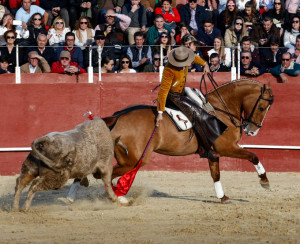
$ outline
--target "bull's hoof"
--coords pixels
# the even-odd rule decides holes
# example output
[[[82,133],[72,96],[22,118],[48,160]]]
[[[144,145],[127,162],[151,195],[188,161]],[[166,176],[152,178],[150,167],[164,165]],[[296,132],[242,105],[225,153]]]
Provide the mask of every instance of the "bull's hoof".
[[[130,201],[125,197],[123,196],[119,196],[118,198],[118,202],[123,206],[129,206],[130,205]]]
[[[263,188],[267,190],[270,190],[270,186],[269,182],[263,182],[261,179],[260,183]]]
[[[230,199],[230,198],[225,195],[221,198],[221,203],[224,204],[231,204],[232,203]]]

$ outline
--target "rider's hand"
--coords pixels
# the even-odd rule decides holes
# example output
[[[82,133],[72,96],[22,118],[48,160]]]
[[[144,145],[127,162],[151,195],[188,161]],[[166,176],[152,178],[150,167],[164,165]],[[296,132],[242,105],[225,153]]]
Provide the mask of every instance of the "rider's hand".
[[[203,70],[204,74],[206,74],[210,73],[210,70],[208,64],[206,63]]]
[[[157,117],[156,118],[156,126],[159,126],[161,121],[163,120],[163,114],[162,113],[158,113]]]

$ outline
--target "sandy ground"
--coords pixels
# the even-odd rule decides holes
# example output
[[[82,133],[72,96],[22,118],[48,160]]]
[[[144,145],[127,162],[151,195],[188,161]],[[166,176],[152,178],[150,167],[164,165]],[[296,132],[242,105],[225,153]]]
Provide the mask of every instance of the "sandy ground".
[[[78,192],[78,200],[72,204],[66,204],[65,200],[71,181],[60,191],[37,192],[33,202],[30,212],[10,212],[13,196],[16,176],[0,176],[0,243],[167,243],[292,243],[300,243],[300,173],[268,173],[271,186],[271,190],[267,191],[260,186],[256,173],[236,172],[221,172],[222,182],[226,195],[232,198],[232,203],[223,205],[216,199],[211,178],[209,172],[190,173],[180,172],[158,172],[140,171],[132,188],[128,195],[132,202],[131,206],[126,207],[111,203],[106,198],[106,194],[101,180],[90,179],[90,184],[88,188],[81,187]],[[21,204],[24,203],[28,188],[26,188],[21,199]]]

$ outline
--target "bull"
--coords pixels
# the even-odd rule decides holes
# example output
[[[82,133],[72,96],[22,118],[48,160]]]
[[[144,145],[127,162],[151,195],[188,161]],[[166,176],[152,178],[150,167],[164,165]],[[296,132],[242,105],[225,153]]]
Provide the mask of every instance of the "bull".
[[[111,178],[113,167],[112,161],[114,156],[114,144],[109,130],[104,121],[98,117],[93,120],[88,120],[71,130],[63,132],[52,132],[33,141],[32,146],[32,150],[23,163],[21,169],[21,174],[16,180],[15,194],[12,209],[15,211],[19,210],[19,203],[21,194],[24,188],[32,181],[27,197],[23,207],[26,212],[29,209],[34,195],[37,191],[44,191],[52,189],[61,189],[64,184],[71,178],[84,179],[91,173],[97,179],[101,178],[106,186],[108,194],[108,198],[113,201],[117,201],[117,197],[114,192],[111,185]]]

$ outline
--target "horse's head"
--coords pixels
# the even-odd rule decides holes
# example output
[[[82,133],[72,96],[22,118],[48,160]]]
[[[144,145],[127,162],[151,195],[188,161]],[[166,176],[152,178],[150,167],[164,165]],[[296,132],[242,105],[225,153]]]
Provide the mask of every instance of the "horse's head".
[[[255,98],[251,99],[245,103],[248,105],[244,105],[244,112],[245,118],[243,122],[243,128],[247,136],[256,136],[262,126],[262,124],[267,113],[270,107],[274,100],[274,99],[270,85],[263,85],[262,89],[261,87],[261,92],[259,96],[255,102]],[[253,107],[253,103],[255,103],[254,105]]]

